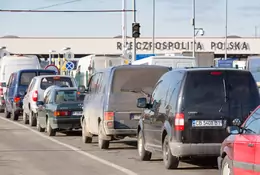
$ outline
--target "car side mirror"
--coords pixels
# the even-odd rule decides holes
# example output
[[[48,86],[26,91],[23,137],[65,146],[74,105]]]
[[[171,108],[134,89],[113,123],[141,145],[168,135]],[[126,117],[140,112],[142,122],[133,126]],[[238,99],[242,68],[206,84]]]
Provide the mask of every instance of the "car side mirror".
[[[43,106],[44,104],[44,102],[42,101],[37,101],[36,105],[39,106]]]
[[[230,134],[235,135],[236,134],[240,134],[241,132],[241,128],[240,128],[237,126],[228,126],[227,128],[227,132]]]
[[[80,85],[82,86],[78,86],[78,91],[82,93],[86,92],[86,89],[84,85]]]
[[[240,119],[237,118],[232,121],[233,126],[235,126],[240,127],[242,123]]]
[[[138,98],[137,101],[137,107],[140,108],[146,108],[147,104],[147,99],[145,98]]]

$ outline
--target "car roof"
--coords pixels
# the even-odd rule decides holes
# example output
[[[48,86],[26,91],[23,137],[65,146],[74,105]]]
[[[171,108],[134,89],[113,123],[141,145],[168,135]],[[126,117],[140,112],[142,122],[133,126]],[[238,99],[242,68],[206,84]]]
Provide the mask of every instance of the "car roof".
[[[33,71],[38,72],[56,72],[54,70],[50,70],[40,69],[22,69],[24,70],[20,70],[15,73],[28,72],[26,71],[31,72]]]
[[[51,77],[60,77],[73,78],[71,76],[63,75],[43,75],[34,77],[36,79],[46,78]]]
[[[53,89],[57,91],[58,90],[77,90],[77,88],[73,87],[53,87]]]
[[[248,72],[248,70],[244,70],[232,68],[226,68],[210,67],[189,67],[185,68],[182,68],[172,69],[172,71],[182,71],[186,72],[201,71],[208,71],[206,70],[211,71],[228,71],[243,72]]]
[[[132,69],[139,68],[169,68],[170,70],[170,67],[157,65],[120,65],[116,66],[113,66],[108,68],[97,70],[97,72],[103,72],[110,71],[114,69],[123,69],[134,68]]]

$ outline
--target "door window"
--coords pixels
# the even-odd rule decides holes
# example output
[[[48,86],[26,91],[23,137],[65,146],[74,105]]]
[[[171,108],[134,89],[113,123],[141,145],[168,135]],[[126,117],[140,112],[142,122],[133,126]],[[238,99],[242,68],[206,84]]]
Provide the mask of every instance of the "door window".
[[[249,118],[244,125],[245,128],[244,133],[247,134],[260,134],[260,108],[258,108]]]
[[[34,79],[33,79],[28,88],[27,93],[29,93],[33,88],[35,84],[36,80]]]
[[[97,73],[95,74],[91,77],[91,79],[89,85],[89,92],[92,94],[97,93],[97,92],[99,88],[99,84],[98,86],[100,75],[101,74]]]
[[[46,94],[45,98],[44,99],[44,103],[47,104],[49,103],[51,91],[48,91]]]
[[[151,101],[152,107],[156,113],[156,111],[160,109],[161,104],[165,104],[165,102],[166,92],[168,87],[166,86],[164,85],[166,85],[165,81],[160,81],[156,86],[152,94]]]

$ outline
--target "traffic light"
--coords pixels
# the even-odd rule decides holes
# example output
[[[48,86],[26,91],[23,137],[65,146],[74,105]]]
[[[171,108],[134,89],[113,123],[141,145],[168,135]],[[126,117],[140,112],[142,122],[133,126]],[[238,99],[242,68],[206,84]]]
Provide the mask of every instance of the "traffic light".
[[[138,23],[132,23],[132,37],[135,38],[139,38],[140,36],[140,24]]]

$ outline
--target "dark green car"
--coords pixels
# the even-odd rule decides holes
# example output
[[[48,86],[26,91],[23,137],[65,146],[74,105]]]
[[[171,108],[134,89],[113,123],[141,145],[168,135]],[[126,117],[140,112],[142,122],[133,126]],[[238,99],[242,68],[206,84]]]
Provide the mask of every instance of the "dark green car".
[[[44,101],[37,101],[38,111],[37,128],[39,132],[44,132],[46,128],[48,136],[55,136],[57,131],[70,131],[74,129],[80,129],[81,127],[80,123],[80,119],[82,115],[83,99],[80,93],[76,88],[66,87],[62,87],[52,86],[54,87],[49,89],[45,94]]]

